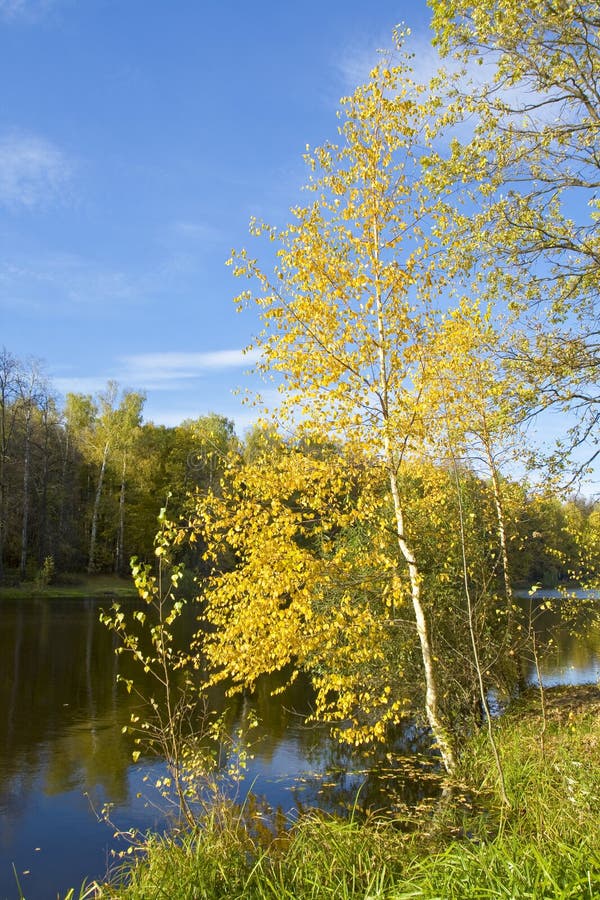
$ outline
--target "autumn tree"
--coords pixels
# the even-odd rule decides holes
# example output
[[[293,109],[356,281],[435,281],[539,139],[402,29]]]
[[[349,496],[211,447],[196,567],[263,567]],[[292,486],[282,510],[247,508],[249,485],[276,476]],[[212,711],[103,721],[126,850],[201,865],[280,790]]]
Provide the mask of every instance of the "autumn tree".
[[[48,384],[41,370],[40,364],[34,360],[22,361],[3,349],[0,359],[0,582],[4,566],[9,559],[21,578],[25,577],[30,549],[35,542],[32,538],[32,525],[38,530],[38,545],[43,543],[41,532],[46,533],[46,522],[39,522],[36,500],[37,487],[36,480],[40,478],[39,465],[43,471],[41,489],[41,517],[46,518],[48,486],[51,458],[56,448],[56,442],[52,439],[50,422],[56,422]]]
[[[454,470],[465,465],[488,482],[496,514],[497,556],[509,618],[513,602],[512,590],[513,578],[509,546],[516,534],[515,523],[510,521],[511,487],[503,476],[506,469],[511,470],[523,459],[523,446],[527,443],[524,427],[536,399],[529,385],[523,384],[512,367],[503,360],[498,348],[502,346],[502,319],[489,307],[483,308],[476,297],[465,298],[444,316],[427,352],[435,359],[436,377],[428,386],[435,399],[432,405],[435,420],[430,423],[430,431],[437,431],[443,455],[448,465]]]
[[[145,396],[137,392],[125,391],[115,415],[114,429],[115,433],[114,446],[120,457],[119,496],[119,510],[114,570],[118,574],[124,574],[128,569],[128,561],[125,554],[125,520],[127,479],[140,429],[143,405],[145,401]]]
[[[439,288],[433,264],[435,246],[431,223],[437,200],[418,179],[421,160],[430,151],[435,113],[441,101],[412,82],[405,64],[380,65],[372,72],[369,82],[343,101],[339,144],[327,144],[307,155],[313,201],[293,209],[293,223],[281,231],[255,223],[253,231],[276,241],[278,261],[273,277],[268,277],[244,250],[231,259],[236,275],[252,278],[258,289],[241,293],[238,303],[256,302],[266,326],[254,343],[261,352],[261,365],[282,378],[281,414],[298,423],[304,418],[319,425],[322,433],[356,445],[358,451],[378,454],[385,465],[397,551],[409,576],[414,621],[420,645],[427,717],[448,772],[456,766],[449,726],[444,719],[427,610],[431,599],[423,596],[421,565],[409,538],[399,482],[404,464],[422,448],[424,438],[421,393],[429,374],[423,350],[436,317],[435,302]]]
[[[217,490],[225,469],[228,455],[236,446],[237,442],[233,420],[213,412],[194,420],[184,420],[177,429],[182,434],[187,433],[187,452],[181,468],[185,478],[185,486],[188,491],[198,488],[202,490]]]
[[[36,446],[41,460],[34,474],[34,489],[38,499],[37,530],[37,563],[41,568],[46,558],[51,555],[54,564],[58,534],[58,513],[61,499],[60,495],[61,451],[60,437],[62,425],[62,418],[56,397],[49,386],[47,391],[42,395],[37,412],[37,429]]]
[[[81,483],[85,478],[83,469],[88,452],[87,437],[91,432],[96,414],[96,408],[91,395],[67,393],[62,414],[60,475],[56,553],[56,561],[60,568],[79,568],[83,565],[88,549],[88,536],[84,532],[88,520],[84,493]]]
[[[315,692],[315,718],[328,721],[339,738],[354,745],[385,738],[389,726],[414,709],[415,694],[422,698],[421,678],[414,684],[415,631],[406,622],[406,604],[411,590],[398,573],[396,543],[383,529],[389,520],[385,470],[374,457],[360,459],[339,449],[324,453],[319,435],[315,435],[316,453],[311,453],[306,439],[301,443],[280,441],[275,453],[272,434],[268,452],[247,461],[239,454],[232,456],[220,493],[198,495],[190,525],[192,535],[201,534],[207,547],[205,555],[212,564],[212,574],[202,582],[202,600],[206,618],[198,641],[210,663],[214,680],[226,679],[231,691],[254,685],[263,673],[285,671],[289,683],[302,672],[310,676]]]

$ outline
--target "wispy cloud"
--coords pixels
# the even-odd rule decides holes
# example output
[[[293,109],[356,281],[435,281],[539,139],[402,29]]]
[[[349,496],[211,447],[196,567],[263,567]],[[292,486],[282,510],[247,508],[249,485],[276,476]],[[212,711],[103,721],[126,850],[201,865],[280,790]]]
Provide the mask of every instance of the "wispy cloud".
[[[258,360],[258,355],[255,351],[248,352],[238,349],[191,353],[179,352],[159,352],[127,356],[122,359],[123,367],[122,380],[156,388],[172,389],[174,382],[183,382],[201,377],[204,373],[221,371],[252,366]]]
[[[243,401],[247,391],[241,390],[241,396],[234,387],[240,388],[245,380],[242,375],[243,369],[250,367],[257,357],[257,353],[247,353],[238,349],[194,353],[167,352],[142,354],[118,358],[101,371],[94,374],[79,374],[81,367],[62,366],[62,372],[51,375],[53,387],[61,394],[76,393],[96,395],[106,388],[108,380],[115,380],[122,388],[141,391],[147,394],[144,419],[173,427],[186,419],[194,419],[214,410],[233,419],[239,434],[260,416],[261,404],[246,405]],[[277,392],[269,386],[262,395],[263,401],[277,401]],[[256,389],[263,386],[252,380],[246,385],[253,398],[257,399]]]
[[[174,276],[197,272],[200,267],[217,252],[224,258],[228,246],[225,233],[208,221],[177,220],[169,223],[161,230],[157,237],[163,256],[160,266],[162,272],[166,278],[170,279]]]
[[[93,260],[70,253],[52,253],[40,255],[22,253],[9,255],[0,256],[0,309],[11,309],[17,307],[22,311],[26,309],[37,314],[42,314],[52,305],[53,316],[71,315],[75,311],[82,313],[96,309],[101,305],[105,309],[136,303],[143,294],[143,286],[134,274],[114,268],[104,267]]]
[[[393,61],[400,62],[404,53],[411,70],[410,76],[414,82],[427,84],[443,66],[449,73],[457,74],[462,66],[452,58],[442,59],[436,48],[432,44],[432,32],[428,30],[419,30],[408,34],[400,51],[395,46],[392,33],[381,34],[378,39],[365,40],[346,46],[336,60],[336,68],[348,91],[368,80],[370,71],[388,57]],[[474,63],[470,75],[481,80],[481,68]]]
[[[391,33],[383,33],[376,38],[364,38],[345,45],[334,61],[334,65],[345,91],[350,92],[368,79],[370,71],[381,61],[382,53],[391,51],[393,45]]]
[[[0,20],[10,23],[16,23],[35,24],[45,17],[55,4],[56,0],[0,0]]]
[[[336,68],[349,94],[357,86],[368,81],[370,71],[389,56],[393,64],[395,59],[401,60],[403,52],[409,67],[408,76],[414,83],[426,85],[443,70],[447,74],[450,85],[464,93],[482,94],[493,83],[496,70],[496,60],[492,53],[483,58],[481,63],[474,59],[465,62],[452,56],[442,57],[432,43],[432,31],[420,30],[407,35],[399,54],[394,48],[392,36],[383,37],[379,42],[366,39],[360,44],[346,47],[336,62]],[[516,110],[522,109],[543,99],[540,95],[526,89],[524,85],[519,83],[509,86],[503,85],[501,89],[497,87],[494,92],[497,100]],[[465,141],[472,136],[475,120],[468,117],[453,127],[453,135]],[[553,120],[557,114],[553,104],[540,106],[535,113],[535,119],[540,125]]]
[[[12,133],[0,137],[0,205],[10,208],[34,208],[64,199],[65,194],[72,175],[72,166],[62,151],[49,141],[38,136],[18,133]]]
[[[176,389],[188,390],[196,380],[235,369],[249,368],[258,360],[258,353],[254,351],[247,352],[242,349],[232,349],[203,352],[164,352],[137,354],[118,358],[111,367],[100,375],[61,375],[53,377],[53,383],[61,393],[72,392],[95,393],[104,388],[108,380],[114,380],[124,386],[142,390],[169,391]]]

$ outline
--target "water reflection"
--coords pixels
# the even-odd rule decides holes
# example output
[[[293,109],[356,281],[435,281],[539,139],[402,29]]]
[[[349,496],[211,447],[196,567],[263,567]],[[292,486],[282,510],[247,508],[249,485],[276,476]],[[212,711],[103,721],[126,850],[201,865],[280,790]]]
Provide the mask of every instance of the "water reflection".
[[[139,765],[131,765],[132,740],[121,731],[140,702],[117,684],[116,675],[133,676],[131,659],[115,655],[115,637],[97,621],[102,602],[94,600],[0,601],[0,899],[20,896],[12,869],[14,863],[27,900],[50,897],[105,873],[114,843],[112,831],[93,814],[109,801],[113,804],[112,818],[118,828],[157,828],[162,820],[144,773],[161,774],[163,763],[153,758],[141,759]],[[279,697],[272,698],[273,682],[265,679],[258,684],[255,692],[230,699],[226,717],[230,731],[244,730],[255,715],[260,723],[251,732],[253,754],[240,795],[250,788],[284,811],[315,805],[341,811],[357,803],[374,809],[384,803],[395,810],[435,795],[437,788],[426,760],[418,773],[386,748],[380,756],[360,760],[329,741],[326,729],[306,723],[312,700],[308,685],[300,679]],[[583,672],[595,679],[599,673],[600,637],[597,631],[578,639],[564,631],[552,653],[541,661],[544,680],[578,680]],[[422,737],[415,728],[399,734],[394,751],[412,755]],[[209,704],[218,711],[226,709],[223,693],[214,689]],[[531,678],[530,662],[525,676]]]
[[[583,684],[594,683],[600,680],[600,629],[598,625],[598,592],[584,591],[562,592],[558,590],[540,590],[530,596],[522,597],[520,601],[523,611],[525,624],[535,630],[539,652],[538,664],[542,682],[547,687],[564,684]],[[522,664],[525,681],[530,684],[538,684],[538,676],[534,659],[529,646],[523,653]]]

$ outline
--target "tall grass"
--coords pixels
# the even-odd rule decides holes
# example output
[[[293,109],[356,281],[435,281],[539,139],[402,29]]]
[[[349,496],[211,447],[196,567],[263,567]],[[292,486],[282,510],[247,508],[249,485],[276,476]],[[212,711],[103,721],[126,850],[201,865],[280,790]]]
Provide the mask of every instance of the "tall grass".
[[[600,897],[600,728],[597,710],[551,708],[543,743],[539,740],[541,721],[531,701],[504,717],[497,732],[511,808],[507,814],[495,791],[495,769],[489,748],[482,736],[475,738],[463,753],[462,768],[479,790],[467,795],[457,785],[426,813],[420,812],[409,821],[342,821],[311,813],[293,824],[266,818],[258,808],[220,804],[196,829],[177,840],[153,837],[136,865],[118,873],[116,881],[98,889],[97,897],[127,900],[207,900],[245,898],[252,900],[342,900],[357,898],[368,900],[503,898],[532,900]]]

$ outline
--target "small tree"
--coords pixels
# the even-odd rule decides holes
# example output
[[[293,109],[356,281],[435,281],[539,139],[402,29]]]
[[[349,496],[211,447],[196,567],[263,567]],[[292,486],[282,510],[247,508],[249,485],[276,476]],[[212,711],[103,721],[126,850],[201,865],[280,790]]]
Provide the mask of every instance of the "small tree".
[[[123,729],[133,734],[136,747],[132,759],[137,762],[142,752],[150,752],[165,758],[169,774],[155,785],[166,799],[173,794],[179,812],[191,828],[196,824],[191,802],[197,795],[197,780],[204,760],[198,740],[201,724],[198,714],[200,691],[191,674],[193,667],[188,651],[177,648],[174,635],[175,625],[184,612],[185,601],[179,596],[178,587],[183,574],[182,567],[169,562],[169,553],[177,541],[178,530],[168,518],[164,507],[159,514],[159,528],[155,543],[157,570],[155,574],[151,565],[132,559],[132,574],[141,599],[147,607],[128,615],[116,602],[108,613],[102,613],[99,619],[121,639],[116,653],[129,653],[152,683],[147,696],[144,692],[141,678],[137,682],[118,676],[129,692],[134,691],[144,705],[150,704],[151,712],[132,713],[130,724]]]

